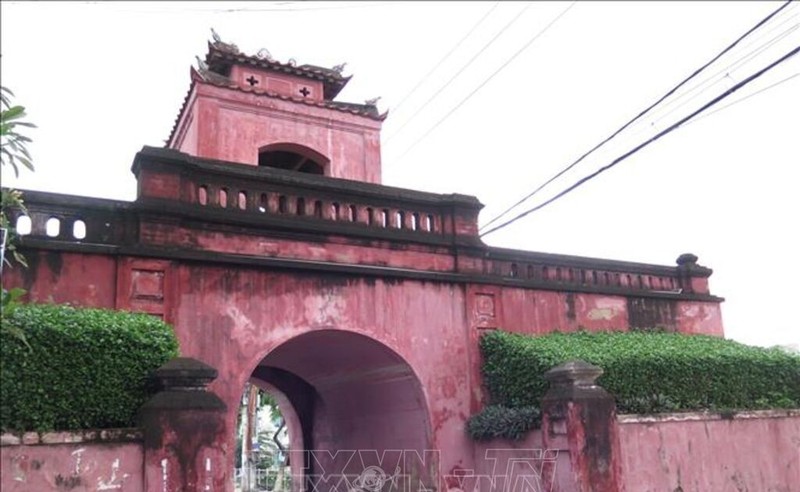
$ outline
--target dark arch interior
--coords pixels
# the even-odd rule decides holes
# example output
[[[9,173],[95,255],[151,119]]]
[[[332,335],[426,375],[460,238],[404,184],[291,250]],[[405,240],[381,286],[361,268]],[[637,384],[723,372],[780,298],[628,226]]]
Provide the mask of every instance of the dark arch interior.
[[[308,156],[295,152],[287,150],[267,150],[260,151],[258,161],[258,165],[312,174],[324,175],[324,165],[320,163]]]
[[[426,407],[420,384],[409,365],[395,353],[380,343],[361,335],[334,330],[323,330],[303,334],[281,345],[268,354],[252,374],[252,378],[272,385],[286,396],[299,420],[303,450],[291,449],[291,460],[301,459],[306,490],[324,490],[327,482],[333,486],[330,475],[345,474],[352,478],[360,475],[368,466],[379,465],[389,475],[396,474],[399,480],[430,484],[433,478],[429,476],[430,463],[425,462],[425,451],[430,449],[429,425]],[[412,452],[393,454],[396,450],[407,450]]]

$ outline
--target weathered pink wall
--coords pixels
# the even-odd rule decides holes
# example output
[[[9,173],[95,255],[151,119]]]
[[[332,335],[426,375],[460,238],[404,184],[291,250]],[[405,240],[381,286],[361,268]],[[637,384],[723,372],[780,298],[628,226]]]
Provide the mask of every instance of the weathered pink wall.
[[[682,333],[711,335],[723,337],[724,334],[720,304],[716,304],[686,301],[682,301],[677,304],[678,310],[678,331]]]
[[[259,148],[275,143],[289,142],[307,147],[327,157],[330,161],[326,176],[376,183],[381,181],[380,136],[381,121],[343,111],[246,92],[236,91],[196,81],[188,105],[179,124],[179,139],[170,147],[200,157],[257,165]]]
[[[327,261],[351,264],[382,265],[401,268],[413,268],[432,271],[451,271],[454,267],[454,260],[452,256],[426,248],[389,249],[380,244],[359,245],[348,242],[343,238],[328,237],[331,241],[324,245],[314,244],[289,239],[275,238],[256,242],[250,237],[213,230],[197,231],[186,227],[157,224],[142,224],[141,229],[141,243],[156,245],[177,245],[198,247],[208,251],[321,261]]]
[[[665,325],[674,330],[721,333],[718,297],[651,292],[684,286],[675,268],[610,262],[495,249],[482,246],[474,233],[456,234],[459,222],[475,224],[479,202],[452,196],[431,196],[366,184],[340,186],[324,178],[267,176],[265,183],[249,183],[255,177],[247,165],[230,165],[230,180],[211,179],[225,169],[214,163],[200,163],[176,152],[148,150],[136,157],[141,199],[131,204],[40,193],[27,202],[35,231],[22,245],[31,267],[4,271],[3,285],[27,288],[29,302],[51,301],[145,312],[159,316],[175,326],[182,354],[215,367],[220,375],[210,388],[229,406],[223,427],[230,429],[214,443],[232,470],[236,411],[245,383],[252,377],[274,385],[281,383],[260,372],[278,367],[296,378],[287,388],[301,424],[305,449],[434,449],[442,451],[437,464],[442,478],[476,468],[473,444],[463,429],[467,419],[486,403],[480,371],[479,337],[485,330],[502,329],[532,334],[583,328],[598,330]],[[192,193],[205,184],[216,194],[228,188],[231,204],[239,190],[246,190],[250,205],[266,188],[272,197],[287,196],[355,206],[406,212],[436,218],[432,230],[370,224],[277,212],[259,213],[233,205],[197,204]],[[59,217],[67,230],[78,219],[87,221],[87,242],[66,236],[46,237],[43,224],[50,217]],[[683,275],[708,273],[694,263],[694,269]],[[201,173],[190,181],[188,168]],[[313,398],[298,397],[306,390]]]
[[[4,433],[0,447],[0,461],[1,467],[0,488],[4,492],[38,492],[71,490],[77,492],[107,490],[140,492],[144,490],[143,477],[143,451],[138,431],[128,429],[122,430],[87,431],[75,433],[48,433],[41,436],[34,433],[26,433],[22,439]]]
[[[413,281],[366,280],[339,276],[301,276],[267,271],[183,266],[176,273],[182,286],[175,315],[175,324],[182,351],[219,369],[219,377],[210,387],[233,409],[239,400],[244,384],[264,358],[290,340],[321,330],[336,331],[367,337],[371,344],[383,346],[398,357],[393,363],[404,379],[413,377],[419,387],[419,399],[404,385],[390,385],[380,388],[371,387],[368,381],[353,377],[347,366],[361,363],[378,368],[388,366],[361,359],[374,356],[353,343],[331,346],[329,351],[346,357],[324,368],[330,375],[348,375],[355,384],[338,398],[323,389],[321,394],[329,396],[325,409],[331,422],[350,428],[353,419],[361,418],[358,432],[340,437],[351,446],[343,449],[379,449],[394,441],[396,447],[447,449],[441,464],[444,473],[457,466],[471,467],[471,446],[462,426],[471,412],[469,406],[471,361],[466,351],[462,289],[456,286]],[[309,340],[307,359],[298,361],[309,374],[300,374],[307,380],[315,381],[315,340]],[[230,411],[230,427],[234,428],[236,412]],[[415,411],[415,407],[424,409],[422,415]]]
[[[732,418],[724,418],[718,414],[673,414],[649,416],[624,415],[618,417],[624,483],[628,492],[663,492],[756,491],[793,492],[800,491],[800,410],[778,411],[741,412]]]
[[[28,290],[26,300],[41,302],[66,303],[86,307],[115,308],[115,287],[117,275],[117,263],[114,257],[102,254],[91,254],[48,251],[39,251],[25,254],[29,267],[25,268],[18,265],[3,270],[3,287],[18,286]]]
[[[248,87],[251,83],[247,80],[252,77],[255,81],[255,87],[288,96],[297,97],[303,96],[304,99],[307,99],[319,101],[323,100],[323,83],[305,78],[284,74],[277,73],[274,71],[247,66],[233,65],[228,79],[242,87]],[[303,87],[308,91],[304,96],[300,91]]]
[[[568,449],[544,449],[541,430],[534,430],[518,441],[496,439],[489,441],[473,443],[473,457],[475,469],[471,470],[456,469],[443,477],[449,491],[453,489],[472,492],[499,490],[526,490],[546,492],[570,492],[576,490],[572,477],[569,453]]]

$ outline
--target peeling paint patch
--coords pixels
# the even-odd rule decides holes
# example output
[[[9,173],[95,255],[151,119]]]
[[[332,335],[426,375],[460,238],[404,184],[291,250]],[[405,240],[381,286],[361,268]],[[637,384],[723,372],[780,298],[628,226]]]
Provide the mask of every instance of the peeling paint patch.
[[[97,478],[98,485],[97,490],[112,490],[121,489],[125,480],[129,477],[129,474],[125,473],[119,478],[117,476],[120,466],[120,459],[118,458],[114,460],[111,466],[111,475],[107,482],[101,478]]]
[[[615,317],[616,313],[613,309],[607,308],[596,308],[588,311],[587,317],[591,320],[610,320]]]
[[[162,492],[168,492],[168,460],[165,458],[161,460],[162,476]]]

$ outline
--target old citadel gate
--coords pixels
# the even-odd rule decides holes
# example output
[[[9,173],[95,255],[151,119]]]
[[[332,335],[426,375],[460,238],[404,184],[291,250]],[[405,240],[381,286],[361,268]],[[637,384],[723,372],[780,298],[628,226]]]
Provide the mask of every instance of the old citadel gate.
[[[175,326],[182,353],[218,368],[219,378],[209,387],[228,404],[228,431],[218,444],[232,464],[237,407],[245,383],[250,379],[277,394],[288,419],[293,449],[438,450],[438,474],[474,466],[473,445],[464,432],[464,422],[483,404],[477,343],[482,331],[496,328],[533,334],[584,327],[589,330],[660,326],[679,332],[723,335],[718,298],[709,294],[707,279],[711,273],[688,254],[670,267],[491,248],[480,242],[476,226],[481,205],[473,196],[431,194],[381,185],[380,130],[383,117],[372,104],[351,104],[332,100],[348,81],[339,71],[242,54],[232,45],[215,42],[198,70],[191,69],[191,85],[165,149],[145,147],[135,157],[132,170],[138,181],[137,200],[126,202],[29,191],[25,193],[31,230],[22,243],[31,268],[7,271],[7,282],[27,288],[31,300],[143,311],[160,316]]]

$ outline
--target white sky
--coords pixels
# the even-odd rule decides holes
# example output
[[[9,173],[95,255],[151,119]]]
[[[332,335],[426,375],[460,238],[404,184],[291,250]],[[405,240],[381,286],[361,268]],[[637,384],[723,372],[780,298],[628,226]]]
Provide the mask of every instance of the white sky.
[[[129,165],[142,145],[163,146],[189,85],[189,66],[205,54],[211,28],[249,55],[266,46],[277,60],[331,66],[347,61],[345,73],[355,75],[337,100],[358,102],[380,95],[379,109],[391,109],[383,131],[384,184],[431,191],[475,194],[486,206],[480,218],[482,224],[602,140],[774,10],[782,2],[579,2],[409,152],[408,148],[571,3],[565,2],[501,2],[478,29],[399,107],[406,95],[495,3],[491,2],[164,2],[3,2],[1,6],[2,85],[12,89],[38,129],[29,132],[36,171],[16,179],[4,168],[3,185],[71,194],[133,200],[136,184]],[[711,278],[712,293],[725,297],[723,316],[727,337],[756,345],[800,344],[800,323],[794,309],[800,293],[797,180],[800,157],[800,77],[796,77],[671,134],[552,205],[484,239],[488,245],[671,265],[680,253],[692,252],[716,272]],[[709,81],[620,136],[537,197],[545,199],[685,115],[800,44],[800,7],[795,3],[686,87]],[[722,102],[723,106],[800,73],[798,55]],[[523,14],[431,103],[425,102],[524,8]]]

